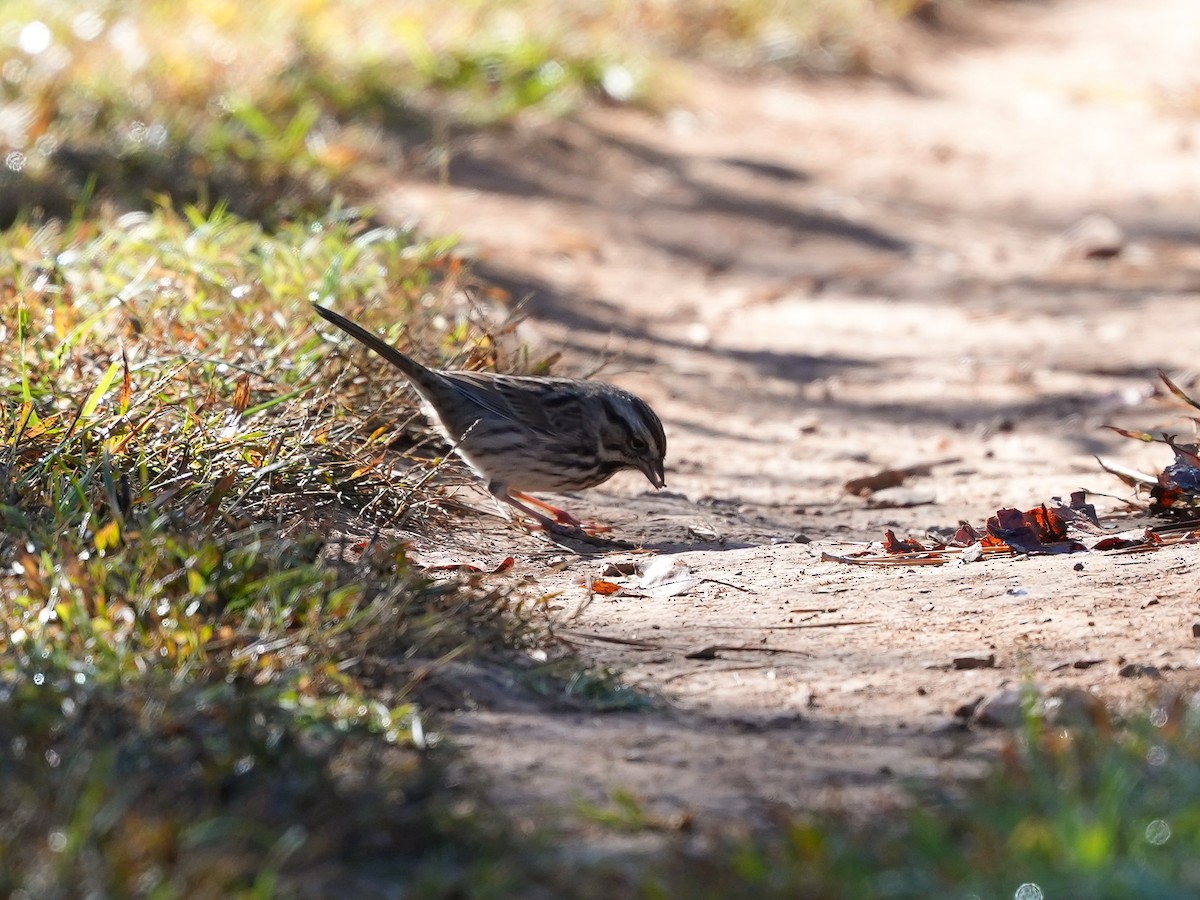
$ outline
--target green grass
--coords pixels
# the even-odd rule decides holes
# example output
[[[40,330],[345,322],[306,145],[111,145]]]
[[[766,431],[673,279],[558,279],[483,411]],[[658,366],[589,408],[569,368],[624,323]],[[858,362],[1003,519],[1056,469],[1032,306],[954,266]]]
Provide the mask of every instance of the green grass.
[[[264,686],[210,663],[204,676],[181,681],[158,672],[113,679],[103,663],[88,665],[82,657],[64,671],[35,652],[7,666],[0,701],[0,801],[4,806],[4,840],[0,855],[0,890],[35,896],[75,895],[224,897],[351,891],[361,896],[384,895],[386,886],[422,880],[445,887],[504,878],[497,858],[506,843],[502,834],[476,811],[468,793],[447,788],[441,757],[414,739],[415,714],[406,709],[352,714],[307,700],[305,689]],[[342,705],[370,705],[366,699],[345,693]]]
[[[847,819],[830,813],[783,819],[769,833],[742,837],[701,853],[683,852],[643,881],[644,897],[706,897],[873,898],[1068,898],[1182,900],[1200,895],[1200,806],[1200,719],[1195,702],[1169,696],[1149,714],[1118,724],[1105,715],[1070,728],[1048,725],[1034,714],[984,778],[970,783],[914,785],[909,808]]]
[[[327,883],[363,890],[428,878],[431,889],[504,880],[507,840],[474,797],[448,783],[434,723],[424,721],[419,696],[447,661],[481,659],[527,671],[541,631],[501,584],[486,579],[433,581],[411,565],[391,528],[435,532],[449,522],[443,478],[426,478],[440,461],[398,378],[381,364],[369,380],[315,324],[309,298],[359,310],[366,321],[394,320],[428,352],[495,360],[495,343],[471,327],[451,246],[344,217],[268,231],[228,214],[160,211],[120,219],[10,228],[0,242],[0,587],[0,887],[40,896],[89,891],[112,896],[266,896]]]

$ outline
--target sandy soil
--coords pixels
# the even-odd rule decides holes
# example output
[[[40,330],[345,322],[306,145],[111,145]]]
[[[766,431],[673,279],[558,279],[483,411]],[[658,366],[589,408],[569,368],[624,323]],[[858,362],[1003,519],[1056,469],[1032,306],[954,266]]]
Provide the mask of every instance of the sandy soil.
[[[606,377],[640,393],[660,412],[669,433],[668,490],[655,494],[630,474],[567,504],[660,556],[675,554],[702,581],[674,597],[592,597],[585,586],[628,551],[578,555],[489,520],[463,544],[480,559],[516,552],[518,573],[555,597],[566,639],[666,701],[651,712],[598,713],[546,708],[498,689],[451,718],[450,733],[492,777],[498,799],[531,816],[632,791],[653,814],[713,823],[756,820],[773,809],[886,803],[909,776],[955,777],[987,757],[997,733],[956,728],[955,709],[1029,678],[1047,691],[1076,686],[1120,705],[1145,695],[1152,679],[1119,677],[1124,661],[1158,666],[1167,685],[1190,685],[1200,670],[1195,546],[1136,556],[1087,555],[993,560],[934,568],[864,568],[823,560],[895,531],[910,535],[1088,489],[1101,512],[1120,512],[1129,490],[1097,467],[1095,454],[1150,472],[1169,461],[1165,453],[1098,428],[1103,423],[1187,431],[1179,411],[1154,392],[1157,367],[1188,379],[1200,330],[1200,121],[1194,63],[1200,52],[1192,0],[977,4],[970,20],[896,50],[897,79],[819,84],[778,76],[739,78],[693,69],[689,105],[660,118],[624,109],[593,109],[572,123],[530,123],[508,134],[478,137],[459,147],[446,184],[416,175],[398,181],[385,197],[388,215],[460,233],[480,258],[480,273],[529,301],[528,338],[566,353],[565,370],[585,370],[611,354]],[[912,463],[934,464],[891,509],[845,493],[845,480]],[[1110,258],[1086,258],[1109,240],[1069,231],[1092,212],[1110,216],[1124,231]],[[952,669],[953,658],[994,653],[994,668]]]

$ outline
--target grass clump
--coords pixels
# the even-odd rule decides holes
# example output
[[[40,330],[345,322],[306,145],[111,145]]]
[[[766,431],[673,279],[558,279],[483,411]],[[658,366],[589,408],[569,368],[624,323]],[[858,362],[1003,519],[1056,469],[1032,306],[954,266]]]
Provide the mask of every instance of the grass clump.
[[[646,895],[722,897],[749,890],[756,896],[820,898],[915,898],[1014,897],[1023,900],[1046,897],[1185,899],[1200,893],[1200,870],[1194,853],[1200,842],[1200,812],[1193,801],[1200,789],[1200,704],[1175,697],[1156,705],[1149,714],[1118,725],[1103,714],[1079,728],[1052,726],[1034,717],[983,779],[939,792],[916,787],[911,807],[862,823],[827,815],[781,820],[769,835],[743,838],[714,853],[680,856],[675,867],[647,880]]]
[[[448,788],[442,758],[414,740],[414,714],[404,713],[404,728],[380,734],[371,722],[302,710],[288,691],[237,678],[202,677],[185,682],[148,675],[113,680],[102,664],[59,669],[34,653],[7,667],[0,695],[0,798],[6,811],[0,862],[0,885],[7,895],[50,896],[65,894],[192,896],[328,896],[339,890],[380,897],[388,888],[422,879],[445,885],[487,879],[505,839],[479,812],[465,792]]]
[[[34,896],[74,893],[209,896],[327,895],[331,884],[368,896],[388,885],[424,883],[433,891],[506,879],[508,840],[469,792],[454,787],[433,726],[421,717],[420,693],[447,661],[476,659],[519,666],[538,635],[511,613],[507,593],[481,580],[430,581],[388,534],[401,527],[435,529],[447,519],[439,480],[425,477],[436,460],[407,453],[427,437],[397,378],[344,380],[345,363],[313,326],[309,295],[372,305],[446,353],[470,354],[472,327],[450,247],[347,218],[266,230],[227,214],[161,210],[108,222],[12,228],[0,241],[0,607],[0,887]]]

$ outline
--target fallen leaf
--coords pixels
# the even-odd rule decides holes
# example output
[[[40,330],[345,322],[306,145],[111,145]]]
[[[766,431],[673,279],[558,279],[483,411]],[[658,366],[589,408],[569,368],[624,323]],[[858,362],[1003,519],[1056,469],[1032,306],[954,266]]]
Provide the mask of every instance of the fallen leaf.
[[[1057,554],[1078,552],[1088,549],[1078,541],[1067,539],[1066,525],[1058,515],[1044,505],[1025,512],[1012,508],[1003,508],[987,520],[987,532],[992,539],[1005,544],[1018,553],[1029,554]]]
[[[950,546],[963,547],[969,547],[978,543],[986,536],[980,532],[969,523],[965,522],[960,522],[959,528],[950,542]]]
[[[613,582],[607,581],[600,579],[596,579],[591,582],[590,588],[592,592],[601,595],[606,596],[615,594],[622,590],[622,586]]]
[[[945,458],[928,462],[915,464],[898,468],[885,468],[871,475],[848,480],[844,484],[844,491],[857,496],[866,496],[885,489],[898,487],[910,476],[929,476],[935,466],[959,462],[959,458]]]
[[[908,475],[902,470],[886,468],[872,475],[851,479],[845,482],[844,489],[847,493],[857,496],[866,496],[886,488],[899,487]]]
[[[113,520],[108,523],[96,531],[94,538],[94,544],[96,549],[102,553],[117,546],[120,542],[120,525],[118,521]]]
[[[996,658],[994,653],[974,653],[972,654],[966,654],[953,658],[951,667],[956,670],[967,670],[987,668],[995,668]]]
[[[234,412],[240,415],[248,407],[250,398],[249,381],[249,374],[244,374],[238,380],[233,399],[231,404]]]
[[[1092,545],[1091,549],[1096,551],[1126,550],[1141,547],[1154,547],[1155,543],[1147,537],[1151,533],[1147,531],[1145,535],[1138,537],[1130,537],[1122,535],[1116,535],[1104,538]]]
[[[921,543],[913,539],[898,539],[893,530],[887,529],[885,532],[884,551],[888,553],[901,553],[922,552],[928,550]]]
[[[1086,502],[1086,491],[1077,491],[1071,494],[1069,505],[1063,503],[1057,498],[1053,499],[1053,510],[1066,525],[1069,532],[1076,536],[1090,536],[1106,534],[1106,530],[1100,523],[1094,505]]]
[[[1072,661],[1065,661],[1057,664],[1051,667],[1050,671],[1061,671],[1072,668],[1082,670],[1101,664],[1105,660],[1097,658],[1085,658]]]

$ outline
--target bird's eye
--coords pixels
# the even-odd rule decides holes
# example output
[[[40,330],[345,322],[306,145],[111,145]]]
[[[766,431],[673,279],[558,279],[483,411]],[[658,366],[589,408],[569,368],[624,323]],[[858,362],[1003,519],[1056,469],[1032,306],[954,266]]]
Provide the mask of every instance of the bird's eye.
[[[632,450],[639,453],[644,451],[648,448],[648,444],[642,437],[635,436],[630,439],[630,446]]]

